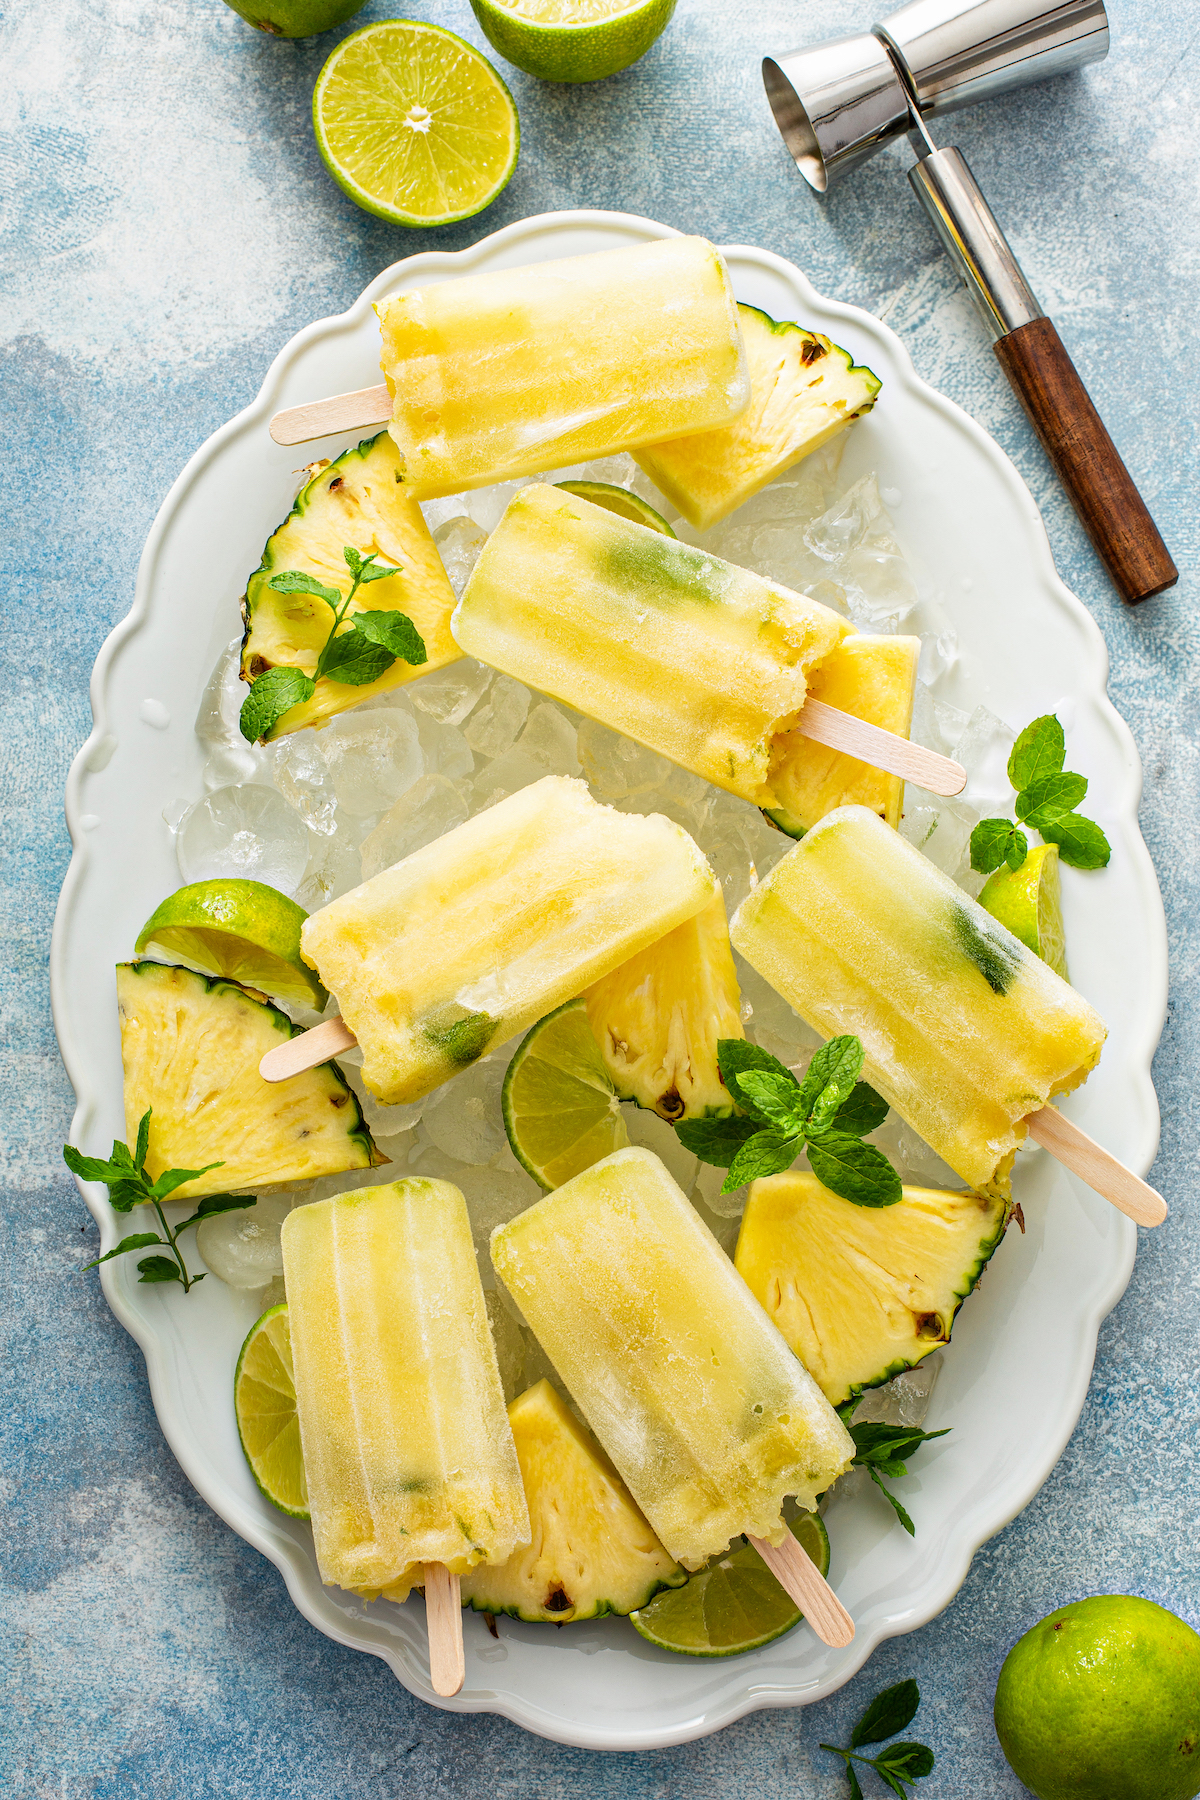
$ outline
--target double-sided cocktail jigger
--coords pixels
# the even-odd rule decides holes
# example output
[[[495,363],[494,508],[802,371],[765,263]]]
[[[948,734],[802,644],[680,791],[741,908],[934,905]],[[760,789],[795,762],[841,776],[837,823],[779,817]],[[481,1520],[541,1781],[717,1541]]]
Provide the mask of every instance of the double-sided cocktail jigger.
[[[907,132],[918,159],[909,179],[993,337],[995,353],[1123,600],[1138,602],[1174,584],[1179,572],[1049,318],[1045,316],[960,150],[935,148],[925,119],[1095,61],[1108,53],[1108,24],[1101,0],[914,0],[871,30],[763,62],[764,83],[776,122],[801,173],[819,194],[885,144]]]

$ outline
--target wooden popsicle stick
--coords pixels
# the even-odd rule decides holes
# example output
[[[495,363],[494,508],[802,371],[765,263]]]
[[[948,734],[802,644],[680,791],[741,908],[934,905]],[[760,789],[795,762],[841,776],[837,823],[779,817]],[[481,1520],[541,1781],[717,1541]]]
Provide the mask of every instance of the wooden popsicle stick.
[[[939,795],[952,796],[961,792],[967,779],[964,767],[955,761],[814,698],[808,698],[793,729],[811,740],[847,754]]]
[[[329,397],[280,411],[270,421],[269,432],[274,442],[286,446],[299,444],[327,435],[334,435],[388,423],[392,415],[393,405],[387,385],[381,385]]]
[[[440,1563],[426,1563],[424,1567],[431,1682],[435,1692],[442,1697],[452,1697],[460,1691],[466,1678],[462,1623],[460,1578]]]
[[[338,1015],[275,1047],[263,1056],[259,1065],[259,1074],[268,1082],[280,1082],[326,1062],[333,1056],[356,1046],[357,1038]]]
[[[1078,1126],[1052,1106],[1047,1106],[1025,1118],[1029,1134],[1065,1167],[1081,1179],[1103,1198],[1138,1224],[1148,1227],[1159,1226],[1167,1216],[1168,1209],[1162,1196],[1099,1145]]]
[[[847,1646],[855,1636],[854,1622],[823,1576],[789,1530],[780,1546],[774,1546],[764,1539],[748,1534],[749,1540],[821,1640],[830,1647],[839,1648]]]

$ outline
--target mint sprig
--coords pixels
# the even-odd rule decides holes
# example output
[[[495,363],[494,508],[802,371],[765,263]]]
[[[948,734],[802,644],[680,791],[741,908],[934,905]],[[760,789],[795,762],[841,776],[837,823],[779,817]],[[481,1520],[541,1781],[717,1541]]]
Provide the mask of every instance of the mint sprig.
[[[168,1170],[151,1182],[145,1171],[152,1108],[147,1110],[140,1121],[136,1147],[132,1154],[126,1144],[115,1139],[110,1159],[85,1156],[70,1144],[63,1147],[63,1157],[69,1169],[82,1180],[102,1182],[109,1188],[109,1202],[117,1213],[128,1213],[137,1205],[149,1204],[154,1208],[163,1234],[145,1231],[124,1237],[113,1249],[83,1267],[89,1269],[127,1253],[159,1244],[171,1254],[145,1257],[139,1263],[139,1283],[181,1282],[185,1292],[205,1278],[203,1274],[189,1275],[178,1241],[183,1232],[206,1218],[256,1205],[255,1195],[221,1194],[203,1198],[191,1216],[172,1229],[162,1210],[162,1204],[177,1188],[222,1165],[219,1161],[197,1170]]]
[[[920,1705],[919,1687],[915,1680],[909,1679],[881,1692],[868,1706],[853,1729],[850,1746],[845,1748],[822,1743],[819,1748],[844,1759],[851,1800],[864,1800],[854,1763],[872,1768],[892,1793],[905,1800],[905,1789],[932,1772],[935,1765],[934,1753],[927,1745],[911,1741],[891,1743],[875,1757],[859,1755],[862,1746],[877,1744],[903,1730],[913,1719]]]
[[[720,1192],[729,1194],[750,1181],[789,1169],[805,1147],[816,1178],[833,1192],[856,1204],[873,1207],[895,1204],[903,1195],[899,1176],[879,1149],[859,1140],[887,1117],[888,1103],[858,1077],[865,1057],[858,1037],[845,1035],[833,1038],[816,1052],[802,1084],[774,1055],[741,1039],[718,1041],[718,1064],[723,1081],[740,1112],[726,1118],[683,1121],[675,1128],[682,1143],[703,1161],[729,1170]]]
[[[268,586],[279,593],[305,593],[322,601],[334,615],[312,677],[292,665],[275,665],[256,678],[238,716],[241,733],[251,743],[264,738],[284,714],[313,697],[317,681],[323,677],[348,685],[365,685],[379,679],[398,659],[416,667],[428,660],[425,643],[408,615],[400,611],[367,611],[354,616],[346,632],[341,630],[359,587],[398,574],[400,565],[381,563],[374,552],[365,556],[354,547],[344,546],[343,555],[353,580],[346,596],[302,570],[285,570],[269,578]]]
[[[883,1483],[882,1476],[897,1480],[907,1474],[907,1461],[919,1446],[949,1433],[950,1427],[929,1434],[918,1428],[871,1422],[852,1423],[852,1414],[860,1402],[858,1396],[837,1409],[855,1443],[856,1451],[852,1466],[866,1467],[870,1477],[893,1508],[901,1524],[910,1536],[915,1536],[915,1525],[897,1498]]]
[[[1015,818],[1039,833],[1045,842],[1058,844],[1061,860],[1073,866],[1088,869],[1106,866],[1112,851],[1101,828],[1075,810],[1087,793],[1087,778],[1064,770],[1065,738],[1062,726],[1053,713],[1034,720],[1017,738],[1008,762],[1008,776],[1016,793]],[[971,868],[987,875],[1005,863],[1015,873],[1028,855],[1028,839],[1024,831],[1007,819],[991,818],[978,822],[970,837]]]

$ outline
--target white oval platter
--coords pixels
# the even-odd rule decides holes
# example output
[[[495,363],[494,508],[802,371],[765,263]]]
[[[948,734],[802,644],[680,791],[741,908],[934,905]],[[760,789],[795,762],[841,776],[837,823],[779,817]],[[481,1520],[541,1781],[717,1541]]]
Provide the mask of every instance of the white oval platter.
[[[910,1631],[943,1610],[962,1582],[975,1550],[1028,1503],[1057,1461],[1084,1403],[1100,1323],[1127,1285],[1135,1249],[1135,1228],[1037,1152],[1023,1159],[1019,1178],[1027,1235],[1009,1235],[957,1325],[926,1426],[953,1430],[922,1454],[903,1491],[919,1532],[911,1541],[874,1494],[831,1505],[832,1582],[858,1623],[852,1646],[825,1649],[805,1627],[745,1657],[707,1662],[659,1652],[611,1618],[553,1631],[504,1619],[497,1642],[478,1615],[465,1614],[467,1683],[456,1700],[437,1701],[430,1688],[422,1603],[369,1605],[320,1583],[308,1527],[280,1515],[258,1494],[240,1450],[231,1409],[232,1370],[254,1303],[212,1278],[193,1294],[138,1285],[127,1257],[101,1271],[108,1303],[144,1351],[155,1409],[172,1450],[206,1502],[279,1568],[301,1613],[329,1637],[384,1658],[410,1692],[455,1711],[497,1711],[532,1731],[573,1745],[627,1751],[677,1743],[715,1730],[757,1707],[807,1704],[844,1684],[883,1638]],[[266,424],[277,409],[378,381],[378,334],[371,301],[428,282],[673,235],[668,228],[630,215],[579,210],[526,219],[458,253],[420,253],[385,270],[346,314],[310,325],[279,353],[256,400],[197,451],[164,501],[141,560],[133,609],[102,646],[90,685],[95,729],[70,769],[66,811],[75,849],[58,908],[52,951],[53,1008],[62,1053],[79,1101],[71,1141],[94,1154],[124,1130],[113,965],[131,954],[138,927],[179,878],[164,809],[201,791],[201,753],[192,726],[208,672],[236,627],[236,602],[267,534],[290,507],[298,452],[273,445]],[[882,402],[850,435],[843,469],[878,472],[881,485],[896,491],[895,522],[908,558],[954,621],[972,696],[1017,727],[1055,706],[1070,708],[1070,763],[1090,776],[1089,805],[1114,847],[1103,874],[1063,873],[1073,980],[1108,1020],[1111,1034],[1099,1069],[1066,1109],[1140,1173],[1156,1152],[1159,1117],[1149,1069],[1166,1010],[1166,932],[1157,882],[1137,824],[1142,771],[1132,737],[1106,697],[1107,653],[1096,623],[1057,577],[1041,518],[1015,468],[977,423],[919,379],[899,338],[866,312],[819,296],[797,268],[770,252],[726,249],[738,298],[827,332],[883,378]],[[102,1189],[83,1190],[109,1248],[117,1239]],[[332,456],[351,438],[318,447]]]

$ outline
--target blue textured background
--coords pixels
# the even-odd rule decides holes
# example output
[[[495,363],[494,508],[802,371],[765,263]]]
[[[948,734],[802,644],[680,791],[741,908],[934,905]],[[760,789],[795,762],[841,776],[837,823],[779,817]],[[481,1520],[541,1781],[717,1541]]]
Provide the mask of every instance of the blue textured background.
[[[1200,815],[1195,609],[1197,400],[1195,306],[1200,274],[1195,15],[1190,0],[1114,0],[1108,63],[942,123],[942,139],[960,143],[1074,356],[1185,574],[1175,592],[1134,612],[1121,608],[1046,466],[904,179],[905,150],[883,154],[820,205],[789,163],[761,95],[760,54],[870,23],[866,0],[817,0],[800,11],[783,0],[742,8],[685,0],[665,37],[634,70],[589,89],[548,88],[504,67],[523,119],[521,166],[490,213],[444,233],[404,233],[358,213],[324,174],[309,129],[310,88],[338,33],[295,46],[260,37],[217,0],[11,0],[0,22],[0,256],[6,601],[2,707],[3,1128],[8,1194],[3,1214],[2,1645],[8,1688],[0,1744],[3,1793],[71,1800],[165,1796],[364,1800],[490,1793],[501,1800],[615,1793],[647,1800],[844,1795],[845,1781],[815,1745],[842,1732],[876,1687],[915,1673],[925,1696],[915,1729],[938,1751],[929,1799],[1018,1795],[989,1723],[994,1676],[1010,1643],[1053,1605],[1088,1591],[1140,1590],[1197,1622],[1196,1442],[1200,1272],[1193,1246],[1198,1057],[1196,828]],[[298,327],[344,308],[384,265],[419,248],[458,247],[522,215],[579,205],[624,209],[794,258],[821,289],[871,309],[899,330],[923,374],[982,420],[1014,458],[1042,507],[1061,572],[1096,615],[1112,651],[1111,694],[1137,737],[1147,771],[1142,823],[1167,898],[1173,1002],[1156,1069],[1164,1136],[1155,1176],[1174,1209],[1165,1229],[1143,1236],[1131,1289],[1102,1332],[1093,1388],[1078,1429],[1053,1477],[1020,1519],[981,1551],[954,1605],[923,1631],[885,1646],[847,1690],[808,1712],[763,1712],[706,1741],[637,1757],[580,1753],[531,1738],[500,1719],[450,1717],[411,1700],[381,1664],[328,1643],[293,1611],[278,1573],[206,1510],[161,1442],[137,1348],[109,1315],[94,1279],[75,1274],[96,1234],[57,1156],[73,1106],[50,1026],[46,972],[53,907],[70,850],[60,811],[65,770],[90,726],[86,681],[98,647],[129,606],[139,551],[163,494],[198,443],[252,397],[272,356]],[[482,43],[464,0],[411,9]]]

